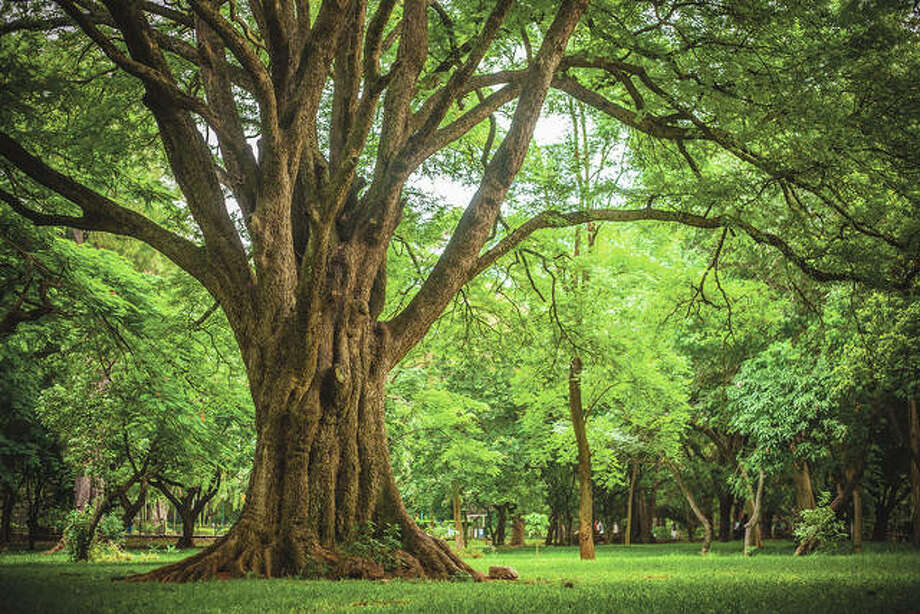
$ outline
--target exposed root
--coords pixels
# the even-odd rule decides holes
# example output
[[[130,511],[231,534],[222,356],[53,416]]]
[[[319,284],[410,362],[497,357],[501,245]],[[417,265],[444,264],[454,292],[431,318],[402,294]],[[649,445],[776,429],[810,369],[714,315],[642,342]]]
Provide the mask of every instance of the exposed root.
[[[470,567],[455,554],[444,541],[429,536],[416,527],[404,540],[406,550],[393,551],[392,559],[387,566],[376,560],[355,556],[347,556],[308,542],[284,545],[279,539],[266,544],[250,533],[232,533],[197,554],[178,562],[145,573],[124,578],[129,582],[186,582],[203,580],[251,577],[292,577],[338,579],[422,578],[448,580],[467,575],[480,582],[486,577]]]

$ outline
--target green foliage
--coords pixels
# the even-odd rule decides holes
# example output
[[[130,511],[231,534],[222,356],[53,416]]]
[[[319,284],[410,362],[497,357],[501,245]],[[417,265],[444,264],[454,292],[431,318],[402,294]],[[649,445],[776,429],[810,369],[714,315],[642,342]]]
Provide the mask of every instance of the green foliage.
[[[91,506],[86,506],[81,510],[72,510],[67,516],[62,531],[65,548],[71,561],[84,561],[88,560],[90,548],[94,539],[91,524],[94,512]]]
[[[549,525],[549,518],[545,513],[533,512],[524,515],[525,529],[525,534],[529,537],[533,538],[545,536]]]
[[[87,505],[81,510],[71,510],[65,520],[62,530],[65,549],[71,561],[101,561],[122,560],[123,547],[125,534],[123,524],[119,518],[111,514],[103,515],[99,521],[95,531],[90,530],[95,511],[91,506]]]
[[[353,538],[342,547],[342,551],[346,554],[372,560],[381,564],[385,570],[395,570],[399,563],[395,553],[402,548],[400,525],[392,524],[378,528],[372,520],[358,528]]]
[[[833,509],[828,505],[830,498],[829,493],[822,493],[817,508],[801,510],[793,531],[796,538],[800,543],[807,542],[812,544],[815,552],[820,551],[831,552],[841,550],[848,536],[843,521],[839,519]]]
[[[125,529],[121,519],[117,515],[111,514],[102,515],[97,527],[97,531],[100,541],[119,547],[123,547],[125,539]]]

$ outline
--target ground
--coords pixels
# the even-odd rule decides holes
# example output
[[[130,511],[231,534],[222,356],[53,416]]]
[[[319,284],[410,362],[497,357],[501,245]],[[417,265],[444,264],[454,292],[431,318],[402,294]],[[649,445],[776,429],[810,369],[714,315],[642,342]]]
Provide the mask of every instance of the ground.
[[[714,543],[713,553],[705,559],[698,555],[696,543],[598,547],[596,561],[579,562],[577,548],[528,547],[497,552],[468,560],[473,567],[486,572],[490,565],[512,565],[522,576],[517,583],[318,581],[288,580],[242,580],[176,585],[112,583],[113,578],[147,570],[190,554],[178,552],[163,555],[154,563],[129,562],[80,564],[68,563],[62,555],[11,553],[0,555],[0,612],[222,612],[437,612],[443,614],[454,612],[700,612],[864,612],[916,612],[920,599],[920,554],[898,547],[870,544],[862,555],[821,555],[793,558],[790,542],[768,542],[765,549],[747,560],[740,556],[741,544]]]

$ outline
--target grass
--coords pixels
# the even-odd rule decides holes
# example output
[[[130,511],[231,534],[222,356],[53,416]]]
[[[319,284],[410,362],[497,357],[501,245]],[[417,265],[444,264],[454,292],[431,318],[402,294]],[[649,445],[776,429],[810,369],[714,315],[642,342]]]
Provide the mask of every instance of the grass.
[[[162,554],[156,563],[69,563],[60,555],[17,553],[0,554],[0,612],[258,612],[515,612],[813,612],[916,612],[920,603],[920,554],[901,548],[869,544],[867,552],[859,555],[821,555],[793,558],[790,542],[768,542],[766,548],[747,560],[740,556],[741,544],[717,543],[709,557],[699,557],[695,543],[598,547],[597,561],[579,562],[577,548],[522,548],[497,552],[468,560],[472,566],[485,572],[490,565],[512,565],[522,576],[517,583],[316,581],[294,580],[244,580],[177,585],[127,584],[110,581],[126,574],[145,571],[188,555],[191,551]]]

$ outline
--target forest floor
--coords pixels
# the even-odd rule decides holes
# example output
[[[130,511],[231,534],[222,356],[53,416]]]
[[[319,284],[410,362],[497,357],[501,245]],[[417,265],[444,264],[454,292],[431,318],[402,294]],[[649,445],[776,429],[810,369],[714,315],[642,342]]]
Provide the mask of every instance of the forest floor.
[[[816,555],[792,558],[792,543],[775,541],[748,559],[742,558],[740,542],[716,543],[709,557],[699,557],[697,543],[598,547],[596,561],[579,562],[577,547],[527,547],[493,552],[468,560],[471,566],[486,572],[490,565],[512,565],[522,576],[517,582],[467,582],[252,580],[220,581],[179,585],[117,583],[112,579],[149,570],[192,553],[179,551],[160,555],[156,562],[70,563],[62,556],[10,552],[0,556],[0,612],[191,612],[198,614],[213,612],[434,612],[441,614],[456,612],[739,612],[917,612],[920,607],[920,554],[898,546],[867,544],[867,551],[859,555]]]

